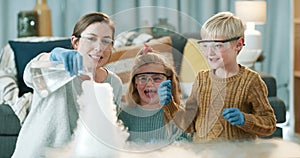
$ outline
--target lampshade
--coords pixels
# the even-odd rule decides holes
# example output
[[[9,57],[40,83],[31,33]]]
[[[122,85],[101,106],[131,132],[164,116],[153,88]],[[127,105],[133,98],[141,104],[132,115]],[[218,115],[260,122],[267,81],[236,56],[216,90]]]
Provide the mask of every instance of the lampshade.
[[[257,24],[264,24],[266,20],[266,1],[236,1],[235,4],[235,10],[236,16],[240,17],[244,22],[253,22]]]
[[[244,34],[245,36],[245,45],[244,47],[239,54],[237,58],[238,62],[239,63],[249,67],[253,67],[254,64],[258,58],[261,54],[262,53],[261,34],[259,31],[255,29],[255,24],[264,24],[266,20],[266,1],[236,1],[235,4],[235,12],[237,17],[241,18],[246,25],[246,29]]]

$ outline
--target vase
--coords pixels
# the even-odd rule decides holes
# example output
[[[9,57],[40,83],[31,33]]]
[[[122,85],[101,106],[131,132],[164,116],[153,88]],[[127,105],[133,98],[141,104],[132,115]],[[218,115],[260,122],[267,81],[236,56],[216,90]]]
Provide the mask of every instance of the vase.
[[[35,11],[20,11],[18,14],[18,35],[19,39],[21,37],[35,36],[38,36],[38,19],[37,12]]]
[[[38,31],[39,29],[38,35],[41,36],[52,36],[52,30],[51,13],[49,6],[48,8],[47,1],[45,0],[38,0],[36,1],[36,5],[34,9],[35,11],[36,9],[38,16]]]

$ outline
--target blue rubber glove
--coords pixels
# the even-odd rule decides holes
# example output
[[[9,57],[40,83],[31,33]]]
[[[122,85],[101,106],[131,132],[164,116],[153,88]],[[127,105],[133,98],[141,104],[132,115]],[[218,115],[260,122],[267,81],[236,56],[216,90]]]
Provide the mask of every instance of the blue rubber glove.
[[[244,114],[237,108],[227,108],[223,110],[222,115],[224,118],[226,120],[231,124],[235,126],[236,125],[240,126],[244,125],[245,121]]]
[[[165,105],[169,104],[171,102],[172,98],[171,87],[172,89],[171,80],[167,80],[162,82],[161,82],[158,88],[159,103],[164,106]]]
[[[79,70],[82,70],[82,57],[77,51],[72,49],[58,48],[54,48],[50,53],[50,61],[59,61],[63,63],[66,71],[71,75],[69,76],[78,75]]]

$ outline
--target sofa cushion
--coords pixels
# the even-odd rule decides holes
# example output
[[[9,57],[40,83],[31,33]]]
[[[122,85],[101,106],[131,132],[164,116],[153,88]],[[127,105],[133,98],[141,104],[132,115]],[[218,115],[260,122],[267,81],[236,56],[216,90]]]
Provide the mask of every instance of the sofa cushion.
[[[172,42],[172,52],[174,60],[175,66],[174,64],[176,72],[180,75],[182,67],[183,54],[185,50],[188,46],[187,45],[188,40],[191,39],[197,40],[200,39],[200,34],[199,32],[195,32],[179,34],[175,32],[174,32],[170,35]],[[195,46],[194,48],[196,48]]]
[[[11,157],[14,151],[18,135],[21,128],[20,122],[14,112],[9,105],[4,104],[0,104],[0,149],[0,157]]]
[[[16,145],[17,137],[18,136],[0,136],[0,157],[3,158],[10,158],[12,155],[14,151]]]
[[[196,77],[197,73],[202,70],[209,69],[209,65],[206,60],[204,56],[199,48],[197,44],[197,40],[195,39],[188,39],[184,48],[183,53],[183,57],[181,65],[179,78],[180,78],[183,98],[185,98],[189,96],[191,91],[193,82]]]
[[[202,70],[209,69],[209,66],[203,54],[197,45],[197,40],[195,39],[188,39],[183,51],[183,58],[181,66],[180,75],[181,82],[193,82],[198,72]]]
[[[15,114],[14,112],[9,105],[4,104],[0,104],[0,136],[17,136],[19,132],[21,127],[20,122],[18,118]]]
[[[17,72],[18,85],[19,89],[19,96],[21,96],[25,93],[30,92],[32,92],[32,89],[26,86],[23,80],[23,72],[25,68],[25,67],[30,60],[39,54],[43,52],[49,52],[54,48],[56,47],[71,48],[71,43],[69,38],[65,38],[45,37],[33,37],[31,38],[23,38],[9,41],[10,46],[12,49],[14,53]]]
[[[175,70],[179,76],[181,68],[182,64],[183,54],[184,50],[187,40],[188,39],[183,36],[179,34],[175,33],[171,34],[173,35],[170,35],[172,42],[172,52],[174,60],[175,65],[173,66],[175,66]]]

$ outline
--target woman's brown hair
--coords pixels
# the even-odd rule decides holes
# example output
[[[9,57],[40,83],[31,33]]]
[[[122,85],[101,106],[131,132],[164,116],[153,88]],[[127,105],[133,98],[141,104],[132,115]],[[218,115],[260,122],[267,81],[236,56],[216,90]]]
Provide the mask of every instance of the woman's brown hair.
[[[113,40],[114,40],[115,30],[115,26],[113,22],[109,17],[109,16],[104,13],[100,12],[91,12],[81,17],[76,23],[74,27],[72,35],[76,37],[80,37],[81,33],[90,25],[97,22],[104,23],[108,24],[112,30],[113,34],[112,35]]]

